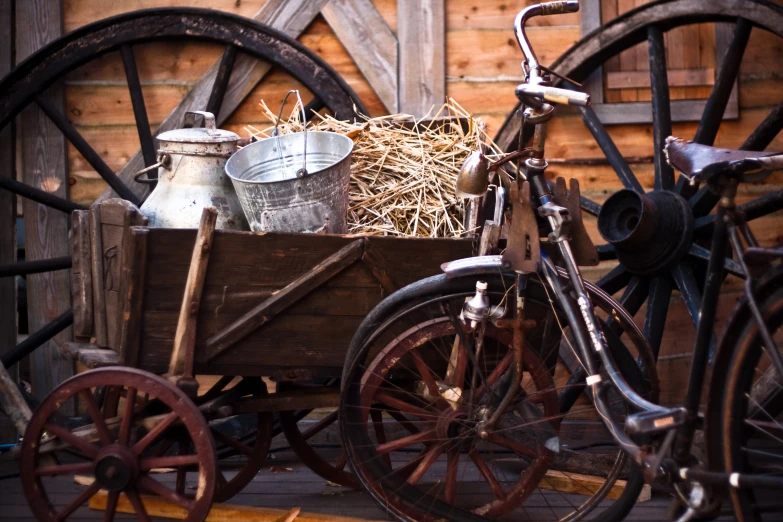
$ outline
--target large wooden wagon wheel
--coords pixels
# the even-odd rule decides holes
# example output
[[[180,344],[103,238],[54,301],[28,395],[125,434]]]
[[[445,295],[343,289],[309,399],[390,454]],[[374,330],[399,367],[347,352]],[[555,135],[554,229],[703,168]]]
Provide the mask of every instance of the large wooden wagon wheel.
[[[31,56],[0,81],[0,130],[4,129],[26,106],[37,105],[76,149],[119,196],[140,206],[148,188],[129,185],[133,172],[117,176],[68,119],[43,96],[48,89],[81,66],[110,53],[119,52],[122,58],[145,166],[156,164],[156,140],[149,123],[134,53],[134,45],[160,41],[203,41],[226,47],[216,77],[204,109],[219,115],[235,63],[243,55],[269,63],[277,70],[284,71],[308,90],[302,94],[308,110],[327,111],[341,119],[353,119],[355,111],[367,113],[359,98],[334,70],[314,53],[285,34],[247,18],[212,10],[183,8],[166,8],[136,11],[89,24],[47,45]],[[2,361],[7,368],[72,324],[74,319],[72,310],[68,310],[28,337],[25,341],[3,356]],[[7,177],[0,177],[0,188],[66,213],[85,208],[77,203]],[[71,258],[67,256],[0,266],[0,277],[9,277],[71,268]]]
[[[706,145],[714,144],[752,30],[765,30],[783,38],[783,6],[763,0],[661,0],[644,5],[616,18],[585,37],[558,59],[552,67],[554,72],[581,83],[607,60],[644,41],[648,42],[652,96],[652,128],[655,174],[653,190],[646,192],[592,108],[579,108],[581,118],[625,188],[614,194],[602,205],[583,197],[582,210],[598,218],[599,230],[609,243],[598,247],[601,260],[616,259],[620,264],[598,282],[598,286],[612,294],[624,289],[620,302],[634,315],[647,300],[644,333],[657,354],[660,347],[672,291],[678,288],[694,324],[698,318],[701,301],[702,273],[709,255],[713,218],[710,213],[719,199],[706,188],[693,187],[681,176],[677,180],[673,170],[666,162],[663,152],[664,141],[672,132],[672,117],[663,37],[667,31],[683,25],[713,22],[734,22],[734,34],[699,122],[695,136],[678,136]],[[765,150],[783,127],[783,105],[781,101],[745,140],[741,148],[747,150]],[[783,191],[777,191],[740,206],[750,221],[783,209]],[[500,130],[496,140],[505,151],[515,150],[519,142],[520,122],[515,109]],[[728,257],[724,266],[728,272],[742,276],[742,269]],[[532,130],[526,126],[522,138],[523,143]]]
[[[187,522],[201,522],[206,518],[213,500],[216,477],[215,445],[203,416],[183,392],[161,377],[134,368],[103,368],[80,374],[67,380],[46,397],[32,417],[24,438],[20,460],[21,480],[32,511],[39,521],[59,521],[68,519],[102,489],[108,492],[106,500],[106,520],[112,520],[122,494],[131,505],[140,521],[150,521],[140,494],[159,495],[185,510]],[[51,477],[75,474],[90,476],[95,479],[86,488],[72,498],[64,499],[61,494],[50,495],[48,491],[58,489],[50,483]],[[93,424],[73,429],[58,424],[58,411],[73,398],[82,400]],[[160,468],[191,469],[198,478],[196,488],[184,495],[154,473]],[[107,387],[121,393],[124,398],[117,416],[107,415],[95,400],[92,391],[97,387]],[[150,450],[160,443],[170,428],[177,428],[188,451],[173,455],[157,455]]]

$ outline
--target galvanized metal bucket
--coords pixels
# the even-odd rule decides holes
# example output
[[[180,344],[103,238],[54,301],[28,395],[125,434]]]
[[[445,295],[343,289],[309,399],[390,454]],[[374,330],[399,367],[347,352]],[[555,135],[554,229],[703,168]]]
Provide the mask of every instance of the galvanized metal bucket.
[[[352,140],[342,135],[330,132],[300,132],[270,138],[248,145],[233,155],[226,164],[226,172],[231,179],[252,231],[346,233]]]

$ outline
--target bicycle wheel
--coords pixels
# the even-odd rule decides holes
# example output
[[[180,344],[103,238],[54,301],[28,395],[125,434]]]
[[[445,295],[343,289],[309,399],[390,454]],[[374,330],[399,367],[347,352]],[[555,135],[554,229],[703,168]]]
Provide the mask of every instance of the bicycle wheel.
[[[525,318],[536,321],[536,327],[526,333],[522,383],[511,406],[492,429],[482,437],[477,426],[507,392],[510,378],[512,331],[488,324],[482,337],[456,318],[466,298],[474,295],[477,280],[486,281],[492,306],[515,301],[514,277],[486,276],[453,279],[437,276],[412,284],[389,297],[367,316],[351,343],[344,370],[340,422],[346,452],[357,477],[374,498],[400,520],[436,520],[471,521],[497,518],[576,521],[582,519],[621,520],[631,508],[643,485],[641,475],[612,441],[586,393],[583,374],[558,352],[570,341],[565,316],[553,310],[543,284],[531,277],[526,291]],[[650,351],[640,331],[620,307],[604,294],[601,299],[606,335],[615,358],[624,375],[639,392],[649,396],[656,384],[654,370],[642,375],[623,339],[640,355]],[[619,397],[611,397],[618,418],[627,412]],[[475,342],[470,352],[460,347]]]
[[[776,520],[783,509],[778,496],[783,488],[783,388],[780,376],[774,367],[769,354],[762,346],[758,325],[747,312],[747,307],[739,307],[736,322],[732,320],[722,341],[721,349],[731,349],[733,354],[732,362],[726,380],[723,412],[723,455],[726,472],[740,473],[740,483],[745,483],[744,474],[762,478],[768,487],[744,488],[730,488],[730,497],[738,520],[769,520],[773,512],[777,513]],[[759,307],[779,352],[783,350],[783,288],[778,284],[769,292],[760,291]]]

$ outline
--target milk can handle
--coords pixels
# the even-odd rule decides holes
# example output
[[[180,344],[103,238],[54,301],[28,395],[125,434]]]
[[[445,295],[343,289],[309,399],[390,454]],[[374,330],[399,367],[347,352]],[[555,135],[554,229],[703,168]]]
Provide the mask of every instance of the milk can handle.
[[[304,105],[300,96],[299,90],[293,89],[288,91],[283,100],[278,113],[275,126],[271,135],[279,141],[279,135],[278,127],[281,120],[282,112],[289,95],[295,93],[299,103],[301,110],[304,133],[304,158],[302,168],[296,171],[296,176],[300,178],[305,177],[307,174],[306,166],[307,150],[307,123],[305,109]],[[282,165],[284,165],[284,160],[281,147],[278,142],[277,148],[279,153],[279,159]]]
[[[134,181],[144,184],[152,184],[157,182],[158,178],[151,178],[147,177],[143,178],[141,176],[160,167],[168,168],[171,163],[171,157],[166,152],[159,152],[157,164],[156,163],[137,172],[134,176]]]
[[[187,111],[183,118],[183,128],[193,128],[195,125],[197,116],[200,115],[203,117],[205,130],[210,135],[215,135],[217,128],[214,114],[206,111]]]

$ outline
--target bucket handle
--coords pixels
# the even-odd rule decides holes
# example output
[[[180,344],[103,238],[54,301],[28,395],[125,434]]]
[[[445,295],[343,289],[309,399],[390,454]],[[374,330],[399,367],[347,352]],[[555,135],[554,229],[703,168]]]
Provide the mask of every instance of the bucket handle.
[[[283,100],[278,113],[276,123],[271,136],[276,139],[277,147],[279,154],[279,158],[281,165],[285,166],[282,150],[279,142],[280,138],[278,127],[281,120],[282,112],[289,96],[294,92],[298,100],[301,110],[304,133],[304,158],[302,168],[296,171],[296,177],[301,178],[307,176],[306,164],[307,152],[307,122],[305,108],[298,89],[293,89],[288,91]]]

